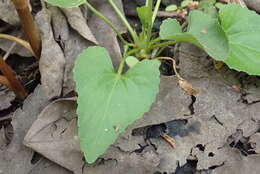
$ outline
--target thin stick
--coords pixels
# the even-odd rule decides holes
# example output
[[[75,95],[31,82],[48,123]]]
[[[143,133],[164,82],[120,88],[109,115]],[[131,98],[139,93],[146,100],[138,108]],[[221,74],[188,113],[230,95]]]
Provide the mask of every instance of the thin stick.
[[[34,50],[33,52],[32,48],[28,42],[21,39],[17,37],[12,36],[7,34],[0,34],[0,38],[9,40],[15,42],[19,44],[31,52],[33,56],[34,55],[35,57]]]
[[[15,42],[13,42],[10,47],[6,52],[4,56],[3,57],[4,60],[6,61],[6,60],[9,56],[12,50],[13,50],[17,43]],[[17,38],[21,37],[22,33],[19,33],[17,37]]]
[[[126,27],[131,35],[134,41],[136,42],[138,38],[137,34],[128,22],[124,15],[123,15],[119,9],[113,1],[114,0],[108,0],[108,1],[112,7],[115,11],[115,12]]]
[[[5,76],[0,75],[0,84],[5,85],[3,86],[7,86],[6,87],[11,89],[11,84],[10,83]]]
[[[175,139],[166,134],[161,134],[163,135],[160,135],[174,150],[176,147],[176,143]]]
[[[152,25],[153,25],[158,12],[161,2],[161,0],[157,0],[153,13],[152,20]]]
[[[26,0],[12,0],[13,3],[16,9],[19,16],[23,31],[31,46],[37,58],[39,59],[41,54],[41,40],[39,31],[33,20],[33,18],[30,12],[28,5],[28,1]]]
[[[12,118],[12,115],[6,115],[8,116],[1,117],[0,120],[1,121],[6,120]]]
[[[122,36],[120,32],[116,29],[111,21],[103,15],[97,10],[87,1],[85,3],[86,7],[92,11],[95,15],[101,19],[112,28],[113,31],[117,34],[119,38],[124,44],[129,45],[129,44]]]
[[[3,74],[9,82],[12,90],[14,91],[18,98],[19,97],[20,99],[24,99],[26,98],[28,94],[26,90],[16,77],[14,73],[13,73],[11,68],[7,65],[3,59],[2,55],[1,57],[0,55],[0,69]]]

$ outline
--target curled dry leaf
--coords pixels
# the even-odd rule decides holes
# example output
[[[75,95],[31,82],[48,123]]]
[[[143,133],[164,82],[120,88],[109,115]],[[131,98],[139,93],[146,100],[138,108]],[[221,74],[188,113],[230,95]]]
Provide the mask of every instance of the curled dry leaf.
[[[65,61],[64,55],[62,50],[58,44],[54,39],[53,37],[53,33],[51,23],[51,16],[49,10],[45,9],[44,9],[38,13],[36,19],[38,23],[42,37],[42,51],[40,60],[39,65],[39,69],[41,73],[41,82],[45,91],[47,96],[50,98],[60,96],[62,90]]]
[[[185,92],[186,94],[191,95],[195,95],[199,93],[199,90],[194,89],[191,84],[187,81],[183,79],[179,79],[178,82],[180,86]]]
[[[48,9],[50,10],[51,14],[51,18],[52,24],[55,40],[60,42],[63,45],[66,40],[68,40],[69,36],[69,28],[66,17],[63,14],[59,8],[52,6],[51,5]]]
[[[93,42],[94,44],[98,44],[97,40],[96,39],[89,28],[86,22],[86,19],[84,18],[82,13],[79,7],[75,7],[71,8],[63,8],[62,10],[67,18],[68,21],[72,28],[76,30],[79,34],[89,41]]]
[[[224,63],[225,62],[214,60],[213,61],[215,69],[219,70],[220,69],[223,67]]]

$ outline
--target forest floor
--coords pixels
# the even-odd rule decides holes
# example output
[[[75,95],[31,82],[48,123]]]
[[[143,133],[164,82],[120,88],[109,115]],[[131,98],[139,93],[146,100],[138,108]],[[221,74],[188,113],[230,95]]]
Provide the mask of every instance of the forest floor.
[[[43,7],[40,1],[31,1],[33,15],[41,33],[42,43],[42,54],[39,62],[25,49],[8,41],[0,39],[0,55],[10,54],[6,61],[15,71],[19,79],[31,94],[23,101],[17,100],[14,92],[0,85],[0,174],[78,174],[82,173],[101,174],[109,173],[114,174],[234,174],[260,174],[260,78],[232,70],[225,66],[216,70],[213,60],[203,51],[189,44],[179,44],[168,48],[163,54],[175,57],[178,61],[178,70],[182,77],[200,91],[197,95],[191,96],[185,94],[178,85],[177,79],[168,63],[164,62],[161,67],[161,80],[159,93],[149,112],[146,113],[142,119],[138,120],[119,136],[116,142],[93,164],[86,164],[79,148],[79,141],[77,137],[75,88],[72,72],[73,64],[78,54],[86,47],[97,44],[103,46],[109,50],[115,66],[117,66],[121,56],[120,46],[116,36],[111,29],[97,17],[88,13],[86,8],[82,7],[63,9],[51,6]],[[19,19],[10,0],[2,0],[0,4],[0,32],[23,38]],[[125,32],[124,28],[105,0],[91,0],[95,7],[111,20],[120,31]],[[117,0],[117,4],[125,13],[128,18],[133,24],[138,23],[134,9],[143,1]],[[163,138],[164,134],[174,139],[176,147],[174,148]],[[260,10],[260,1],[254,1],[255,5],[249,1],[248,5],[255,10]],[[155,22],[159,24],[166,17],[162,16]],[[164,4],[177,1],[164,1]]]

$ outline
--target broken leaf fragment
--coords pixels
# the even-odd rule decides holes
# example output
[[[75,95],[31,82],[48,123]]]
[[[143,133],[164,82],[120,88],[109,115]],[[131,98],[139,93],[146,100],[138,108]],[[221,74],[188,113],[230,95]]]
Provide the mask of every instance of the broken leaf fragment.
[[[74,69],[74,78],[76,82],[76,90],[78,94],[78,106],[77,111],[80,142],[81,149],[84,153],[87,162],[91,163],[95,161],[99,156],[103,154],[110,145],[114,143],[118,135],[125,130],[127,126],[143,116],[144,113],[148,111],[156,96],[159,90],[160,75],[159,68],[159,64],[157,60],[145,60],[140,62],[130,69],[124,74],[117,74],[114,69],[108,52],[104,47],[94,46],[86,49],[77,58]]]
[[[191,95],[195,95],[199,93],[199,90],[194,89],[192,85],[187,81],[183,79],[179,79],[178,82],[182,90],[183,89],[184,90],[186,94]]]
[[[224,66],[224,62],[222,61],[213,60],[213,62],[215,69],[219,70],[220,69]]]

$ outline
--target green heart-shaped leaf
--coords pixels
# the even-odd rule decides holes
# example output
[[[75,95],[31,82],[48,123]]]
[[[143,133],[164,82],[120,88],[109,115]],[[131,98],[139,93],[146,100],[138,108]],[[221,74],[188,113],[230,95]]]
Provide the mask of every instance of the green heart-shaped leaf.
[[[260,16],[253,11],[248,10],[247,8],[243,8],[238,5],[234,4],[225,5],[220,7],[220,15],[219,15],[221,22],[222,27],[226,33],[228,37],[230,50],[228,58],[223,61],[230,67],[239,71],[243,71],[249,74],[254,75],[260,75]]]
[[[177,42],[188,42],[194,44],[203,49],[212,57],[218,60],[224,60],[228,55],[228,41],[224,31],[223,31],[216,18],[214,18],[200,11],[192,11],[189,16],[188,20],[189,24],[187,32],[181,32],[180,26],[175,19],[166,19],[162,24],[160,28],[160,35],[161,39],[168,40],[174,40]]]
[[[80,5],[85,3],[85,0],[45,0],[46,2],[54,6],[58,6],[62,8],[65,8],[76,7]]]
[[[116,73],[111,62],[109,54],[104,47],[93,46],[95,47],[90,47],[82,52],[77,59],[74,68],[74,78],[76,81],[78,96],[78,106],[77,110],[80,141],[81,148],[85,155],[87,162],[91,163],[95,161],[100,155],[104,153],[109,146],[114,143],[118,135],[125,130],[125,128],[136,120],[142,117],[143,114],[148,111],[158,92],[160,79],[159,76],[159,62],[156,60],[145,60],[138,63],[126,73],[121,75]]]

